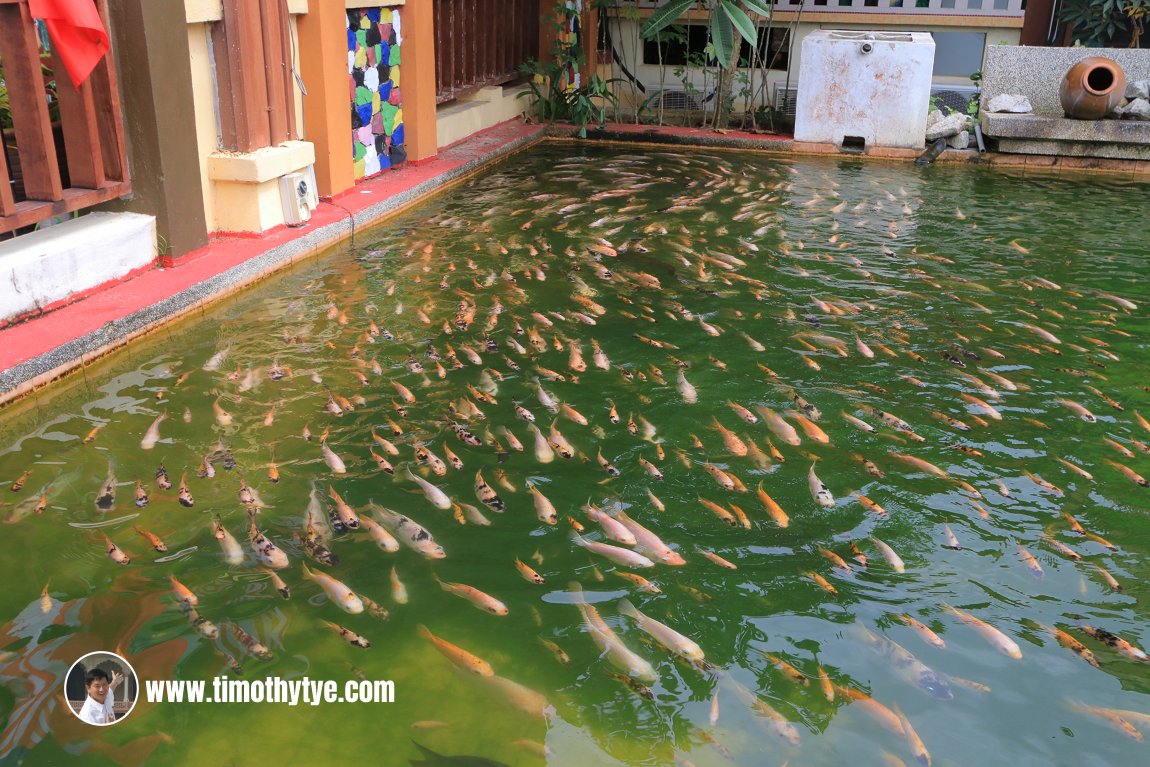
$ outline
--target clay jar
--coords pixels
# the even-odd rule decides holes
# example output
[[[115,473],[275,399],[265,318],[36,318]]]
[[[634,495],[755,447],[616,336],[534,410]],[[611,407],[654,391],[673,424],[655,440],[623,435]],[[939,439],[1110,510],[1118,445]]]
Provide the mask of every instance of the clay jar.
[[[1085,120],[1098,120],[1113,111],[1123,101],[1126,85],[1125,72],[1113,59],[1099,56],[1091,56],[1080,60],[1068,70],[1060,85],[1059,96],[1062,107],[1068,117]]]

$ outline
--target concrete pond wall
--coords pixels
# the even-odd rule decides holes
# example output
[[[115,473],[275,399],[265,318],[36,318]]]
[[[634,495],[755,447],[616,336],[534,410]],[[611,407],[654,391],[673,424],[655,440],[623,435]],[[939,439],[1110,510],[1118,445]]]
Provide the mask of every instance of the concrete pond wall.
[[[981,105],[984,109],[991,98],[1003,94],[1021,94],[1027,96],[1036,115],[1058,118],[1064,117],[1058,94],[1060,83],[1068,69],[1080,60],[1090,56],[1104,56],[1115,61],[1125,70],[1127,82],[1150,79],[1150,50],[1102,48],[1058,48],[1015,46],[988,46],[982,80]]]

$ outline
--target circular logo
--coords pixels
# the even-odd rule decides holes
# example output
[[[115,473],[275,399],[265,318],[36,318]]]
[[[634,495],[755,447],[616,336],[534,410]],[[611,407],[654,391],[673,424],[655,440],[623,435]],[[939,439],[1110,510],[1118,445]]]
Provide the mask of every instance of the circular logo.
[[[134,708],[139,694],[139,680],[131,664],[122,656],[108,652],[91,652],[76,660],[69,670],[65,684],[65,700],[73,714],[86,723],[98,726],[112,725],[126,718]]]

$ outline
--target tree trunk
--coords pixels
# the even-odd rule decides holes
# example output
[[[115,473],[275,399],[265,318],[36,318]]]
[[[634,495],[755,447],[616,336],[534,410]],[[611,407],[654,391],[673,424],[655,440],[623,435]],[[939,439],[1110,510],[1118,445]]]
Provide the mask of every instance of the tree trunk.
[[[739,55],[742,43],[742,38],[736,35],[730,59],[720,71],[720,76],[717,91],[715,125],[716,129],[726,129],[729,124],[733,98],[733,87],[739,60]],[[721,12],[717,8],[714,12]]]

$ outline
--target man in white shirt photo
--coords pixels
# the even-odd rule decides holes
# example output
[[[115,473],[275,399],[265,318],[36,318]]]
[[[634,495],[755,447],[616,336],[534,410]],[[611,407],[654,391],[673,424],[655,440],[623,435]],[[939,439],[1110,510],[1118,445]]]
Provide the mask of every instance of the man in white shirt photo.
[[[88,672],[85,679],[87,698],[79,713],[80,719],[90,724],[97,725],[105,725],[112,724],[116,719],[113,708],[114,700],[113,692],[124,679],[124,675],[114,671],[110,679],[108,674],[99,668],[95,668]]]

